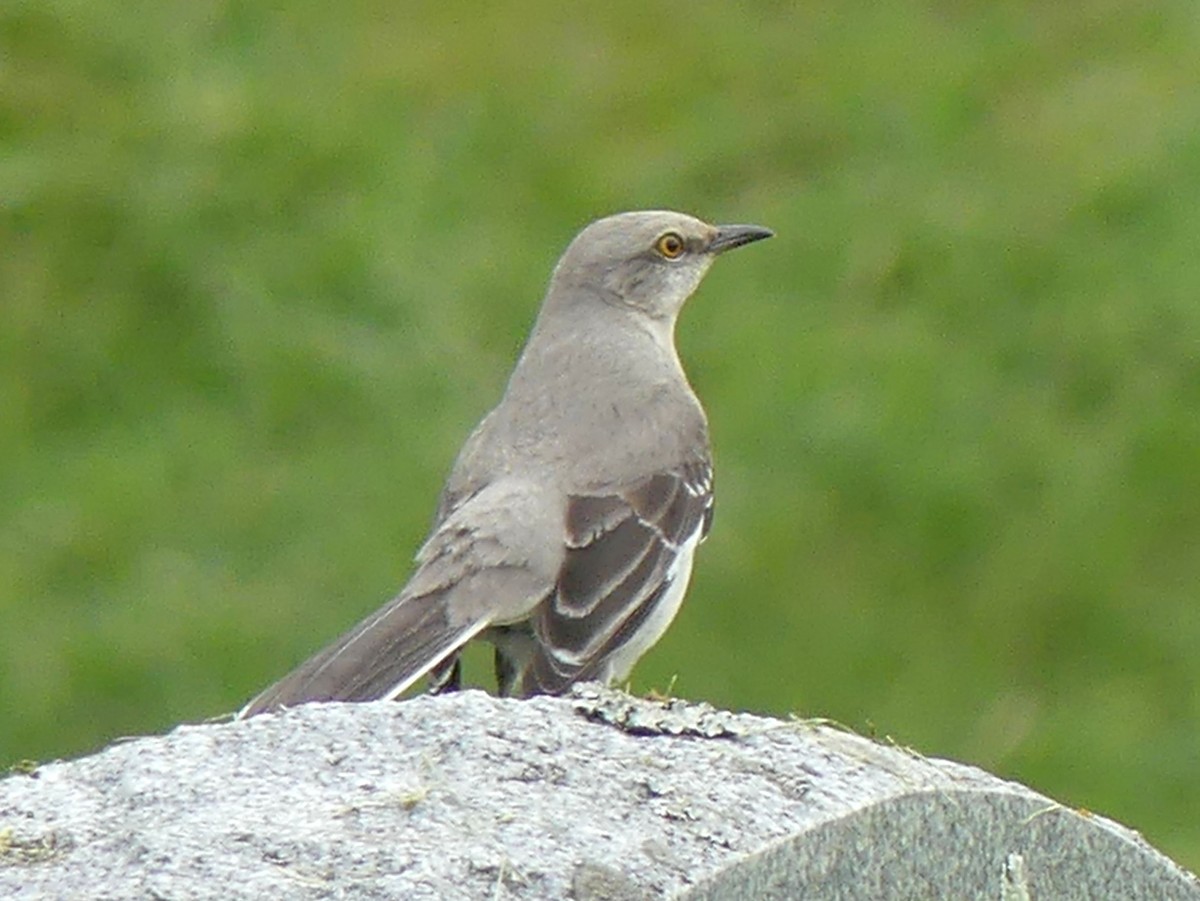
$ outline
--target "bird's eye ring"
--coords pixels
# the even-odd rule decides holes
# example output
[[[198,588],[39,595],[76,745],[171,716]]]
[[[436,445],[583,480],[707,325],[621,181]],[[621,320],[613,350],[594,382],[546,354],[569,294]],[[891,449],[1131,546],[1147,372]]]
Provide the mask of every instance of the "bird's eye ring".
[[[655,249],[659,255],[669,260],[673,260],[677,259],[683,255],[685,248],[685,243],[682,237],[678,234],[674,232],[667,232],[658,238],[655,244]]]

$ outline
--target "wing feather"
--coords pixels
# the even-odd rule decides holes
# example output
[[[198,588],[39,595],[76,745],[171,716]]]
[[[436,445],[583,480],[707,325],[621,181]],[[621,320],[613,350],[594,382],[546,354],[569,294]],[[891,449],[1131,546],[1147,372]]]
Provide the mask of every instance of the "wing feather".
[[[559,693],[574,682],[598,675],[613,652],[632,639],[653,613],[676,574],[676,559],[691,539],[704,537],[711,521],[712,501],[711,469],[706,461],[648,477],[612,493],[570,496],[567,509],[568,550],[553,593],[534,612],[532,623],[536,649],[518,693]]]

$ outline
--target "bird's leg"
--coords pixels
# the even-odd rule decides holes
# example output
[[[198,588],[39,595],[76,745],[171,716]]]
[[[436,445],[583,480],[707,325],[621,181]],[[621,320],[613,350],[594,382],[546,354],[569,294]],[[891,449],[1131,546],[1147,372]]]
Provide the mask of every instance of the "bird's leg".
[[[497,683],[497,690],[499,695],[506,697],[511,695],[513,685],[519,674],[518,669],[515,663],[499,644],[494,650],[494,671]]]
[[[485,636],[494,646],[494,671],[497,682],[497,693],[503,697],[523,697],[527,693],[522,689],[525,677],[536,650],[536,640],[528,624],[492,627]]]

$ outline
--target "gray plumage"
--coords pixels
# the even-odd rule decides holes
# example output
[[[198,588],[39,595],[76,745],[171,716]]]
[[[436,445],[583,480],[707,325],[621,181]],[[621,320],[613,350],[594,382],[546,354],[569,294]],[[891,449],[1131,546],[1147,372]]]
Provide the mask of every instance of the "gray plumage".
[[[444,488],[430,536],[416,556],[417,570],[397,597],[250,702],[240,716],[316,700],[360,701],[396,697],[425,675],[440,689],[458,687],[460,650],[472,638],[481,637],[495,644],[497,678],[502,694],[560,693],[575,681],[624,679],[636,661],[662,634],[678,608],[690,576],[692,553],[712,522],[712,475],[706,418],[674,350],[674,327],[679,312],[719,252],[772,235],[757,226],[713,226],[679,212],[653,211],[620,214],[593,222],[574,239],[554,270],[541,311],[501,401],[466,440]]]

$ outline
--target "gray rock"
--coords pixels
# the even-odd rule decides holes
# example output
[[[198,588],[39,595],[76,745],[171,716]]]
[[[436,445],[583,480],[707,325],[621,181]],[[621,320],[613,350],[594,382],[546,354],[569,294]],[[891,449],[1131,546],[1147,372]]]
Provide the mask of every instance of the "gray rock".
[[[589,686],[564,699],[500,700],[475,691],[396,703],[311,705],[246,721],[181,727],[166,736],[127,740],[86,759],[52,764],[0,781],[0,897],[20,899],[573,899],[923,898],[1049,899],[1053,898],[1200,899],[1200,883],[1127,830],[971,768],[873,742],[827,725],[734,714],[680,701],[652,702]]]

